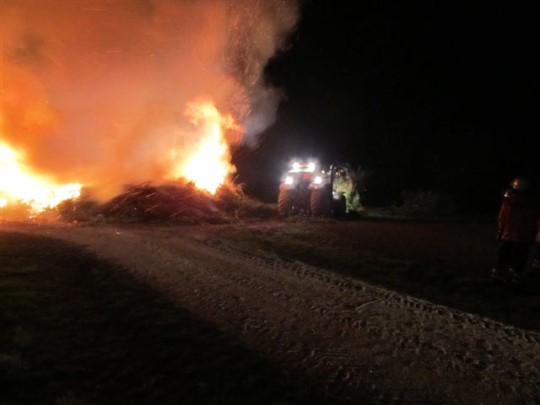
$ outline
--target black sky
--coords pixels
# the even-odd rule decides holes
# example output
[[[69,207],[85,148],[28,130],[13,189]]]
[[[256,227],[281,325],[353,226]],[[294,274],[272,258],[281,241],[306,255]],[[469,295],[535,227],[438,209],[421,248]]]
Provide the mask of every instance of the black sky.
[[[369,186],[374,196],[382,203],[392,202],[402,190],[425,189],[455,193],[463,203],[477,206],[497,204],[501,191],[512,177],[519,175],[534,177],[540,173],[537,143],[538,136],[538,50],[539,30],[532,5],[527,7],[513,4],[441,2],[390,2],[370,1],[352,2],[311,0],[304,2],[299,26],[291,38],[290,47],[271,60],[266,69],[267,82],[283,89],[287,97],[280,106],[275,124],[264,133],[256,150],[238,153],[236,159],[240,177],[255,194],[271,199],[284,164],[291,156],[310,155],[327,162],[346,161],[369,170],[372,174]]]

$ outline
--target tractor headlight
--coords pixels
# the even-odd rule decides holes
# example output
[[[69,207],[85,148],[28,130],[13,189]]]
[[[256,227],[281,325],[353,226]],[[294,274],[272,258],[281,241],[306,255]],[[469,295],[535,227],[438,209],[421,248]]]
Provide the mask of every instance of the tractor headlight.
[[[289,185],[293,185],[294,183],[294,178],[291,176],[286,176],[284,179],[284,184]]]
[[[320,176],[315,176],[313,180],[313,184],[317,185],[321,185],[323,181],[322,177]]]
[[[309,162],[307,166],[307,171],[310,172],[314,172],[316,168],[316,166],[315,162]]]

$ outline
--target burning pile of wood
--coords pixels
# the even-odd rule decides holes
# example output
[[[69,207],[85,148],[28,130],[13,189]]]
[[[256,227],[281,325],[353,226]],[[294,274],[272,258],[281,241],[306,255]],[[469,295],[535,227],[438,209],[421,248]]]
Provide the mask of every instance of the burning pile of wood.
[[[213,195],[199,189],[191,183],[176,183],[158,185],[147,183],[126,186],[123,192],[102,205],[83,197],[77,200],[62,203],[57,209],[62,220],[68,221],[87,222],[103,221],[110,222],[142,222],[163,221],[188,224],[205,223],[218,223],[227,222],[236,218],[240,215],[245,216],[257,215],[266,210],[267,216],[272,214],[273,209],[261,203],[257,203],[243,194],[240,187],[228,186],[223,186]]]
[[[196,188],[190,183],[180,184],[176,183],[161,185],[143,184],[126,186],[124,192],[115,197],[101,207],[102,214],[111,219],[122,220],[146,221],[161,220],[172,220],[182,222],[218,222],[226,220],[227,214],[219,207],[217,198]]]

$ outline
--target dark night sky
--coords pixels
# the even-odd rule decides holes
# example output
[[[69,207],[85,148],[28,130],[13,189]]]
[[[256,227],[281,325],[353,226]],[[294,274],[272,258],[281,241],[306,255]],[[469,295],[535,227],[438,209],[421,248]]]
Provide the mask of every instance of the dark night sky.
[[[540,174],[538,152],[534,144],[538,138],[538,49],[539,29],[532,8],[488,3],[484,6],[449,2],[396,2],[360,1],[352,9],[349,2],[311,0],[304,3],[298,28],[291,38],[290,47],[272,60],[265,69],[268,83],[283,89],[287,96],[280,106],[275,124],[264,132],[255,151],[240,150],[235,158],[241,180],[247,184],[247,191],[266,199],[272,199],[285,163],[292,156],[305,155],[317,157],[324,161],[346,161],[356,166],[360,165],[372,173],[368,186],[375,200],[385,203],[393,202],[403,189],[424,189],[452,192],[458,196],[462,205],[477,208],[495,206],[508,182],[516,175],[534,176]]]

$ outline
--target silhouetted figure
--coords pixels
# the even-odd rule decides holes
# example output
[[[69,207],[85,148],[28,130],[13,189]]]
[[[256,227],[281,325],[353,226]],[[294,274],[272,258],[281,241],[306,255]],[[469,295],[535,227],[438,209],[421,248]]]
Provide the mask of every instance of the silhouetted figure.
[[[538,225],[535,247],[534,250],[532,266],[532,270],[535,274],[539,275],[540,273],[540,220],[539,218]]]
[[[492,277],[496,279],[510,278],[513,283],[519,283],[523,274],[529,256],[530,250],[535,241],[538,226],[539,214],[539,200],[530,190],[529,183],[526,178],[518,177],[512,183],[512,188],[505,193],[498,217],[498,243],[495,266],[492,272]]]

